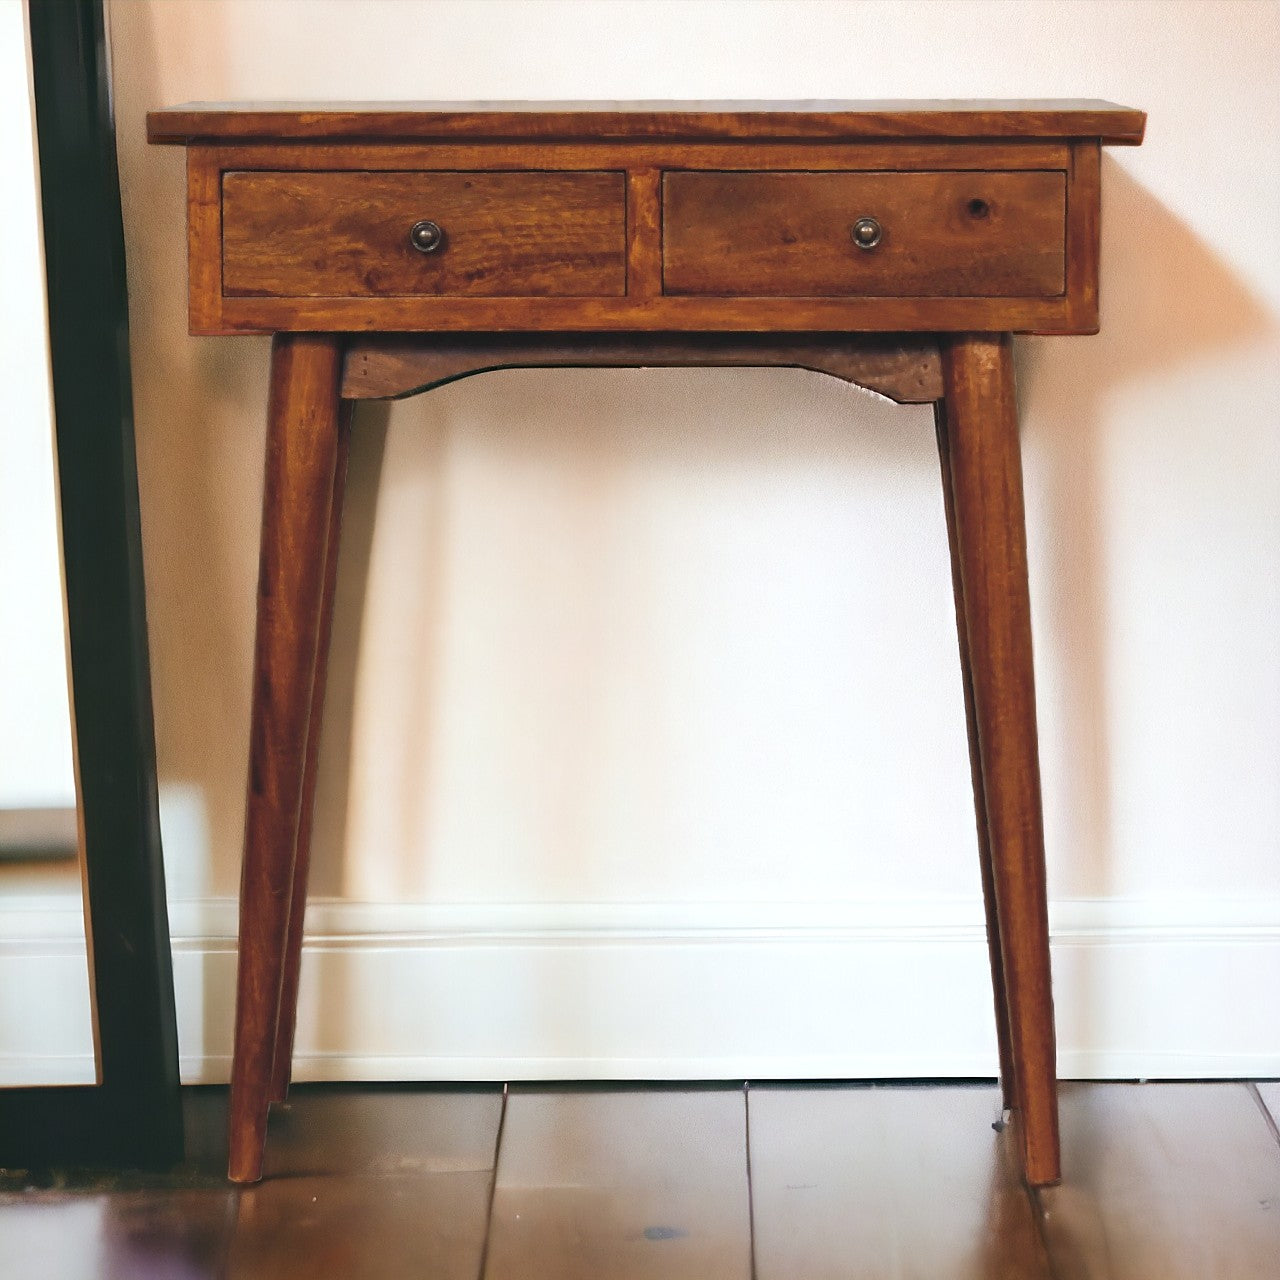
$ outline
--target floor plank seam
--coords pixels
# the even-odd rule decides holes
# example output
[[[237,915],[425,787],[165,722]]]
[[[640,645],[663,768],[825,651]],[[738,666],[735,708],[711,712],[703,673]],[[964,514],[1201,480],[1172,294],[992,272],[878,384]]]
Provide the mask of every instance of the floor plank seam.
[[[1273,1139],[1280,1146],[1280,1126],[1277,1122],[1277,1118],[1272,1112],[1266,1101],[1263,1097],[1255,1082],[1249,1081],[1245,1085],[1259,1109]]]
[[[743,1085],[745,1156],[748,1202],[749,1254],[749,1264],[750,1280],[758,1280],[756,1249],[756,1229],[751,1157],[750,1080],[744,1080]]]
[[[504,1083],[499,1121],[495,1138],[489,1193],[487,1202],[478,1276],[478,1280],[484,1280],[487,1271],[497,1184],[501,1151],[506,1119],[510,1087],[509,1083]]]

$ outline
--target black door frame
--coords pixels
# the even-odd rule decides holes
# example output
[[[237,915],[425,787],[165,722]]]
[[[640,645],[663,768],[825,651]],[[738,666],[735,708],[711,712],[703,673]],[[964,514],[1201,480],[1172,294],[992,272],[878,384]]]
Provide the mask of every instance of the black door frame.
[[[124,245],[102,0],[28,0],[38,146],[72,695],[90,930],[91,970],[98,1034],[100,1085],[0,1089],[0,1165],[27,1168],[57,1165],[164,1167],[181,1159],[183,1143],[173,980],[160,838],[130,377]]]

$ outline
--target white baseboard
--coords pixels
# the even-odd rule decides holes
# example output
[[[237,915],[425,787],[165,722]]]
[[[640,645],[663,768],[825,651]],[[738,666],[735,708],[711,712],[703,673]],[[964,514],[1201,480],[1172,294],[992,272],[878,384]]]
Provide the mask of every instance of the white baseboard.
[[[713,1079],[958,1077],[995,1074],[994,1036],[981,905],[969,900],[694,904],[396,904],[319,900],[309,908],[295,1075],[299,1080]],[[1280,1076],[1280,901],[1111,900],[1057,902],[1051,911],[1061,1076],[1068,1079]],[[0,909],[0,1082],[5,1084],[92,1080],[78,903],[33,900]],[[235,960],[236,903],[222,899],[171,905],[183,1080],[225,1082],[229,1072]]]

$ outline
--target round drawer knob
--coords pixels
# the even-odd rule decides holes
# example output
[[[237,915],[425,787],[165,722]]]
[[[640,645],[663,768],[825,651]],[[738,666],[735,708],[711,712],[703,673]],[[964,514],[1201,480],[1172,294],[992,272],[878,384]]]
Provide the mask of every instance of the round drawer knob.
[[[851,227],[851,237],[855,245],[861,249],[868,250],[873,248],[880,243],[883,233],[881,225],[874,217],[861,217]]]
[[[437,251],[444,242],[444,233],[441,227],[433,221],[423,220],[415,223],[409,232],[409,239],[413,248],[425,254]]]

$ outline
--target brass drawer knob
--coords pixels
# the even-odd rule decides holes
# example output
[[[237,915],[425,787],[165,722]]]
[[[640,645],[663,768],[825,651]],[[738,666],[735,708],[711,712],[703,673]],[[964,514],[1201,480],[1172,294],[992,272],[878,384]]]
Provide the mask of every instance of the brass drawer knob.
[[[409,233],[409,239],[413,248],[425,254],[433,253],[442,246],[444,239],[444,233],[442,229],[437,223],[427,220],[415,222]]]
[[[861,217],[852,225],[850,234],[854,244],[859,248],[865,250],[870,250],[880,243],[883,234],[883,230],[880,223],[873,217]]]

